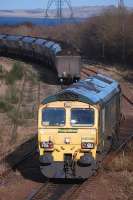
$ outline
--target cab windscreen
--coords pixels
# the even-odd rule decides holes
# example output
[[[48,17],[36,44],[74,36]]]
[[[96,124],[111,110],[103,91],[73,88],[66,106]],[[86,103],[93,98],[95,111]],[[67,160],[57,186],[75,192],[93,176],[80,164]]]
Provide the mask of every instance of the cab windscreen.
[[[63,108],[45,108],[47,109],[43,109],[42,114],[42,124],[46,126],[64,126],[65,124],[65,114],[66,116],[65,111]]]
[[[72,109],[71,110],[71,125],[74,126],[79,126],[77,125],[86,126],[90,126],[94,125],[94,111],[93,109],[89,109],[85,108],[86,109],[78,108],[74,108]]]

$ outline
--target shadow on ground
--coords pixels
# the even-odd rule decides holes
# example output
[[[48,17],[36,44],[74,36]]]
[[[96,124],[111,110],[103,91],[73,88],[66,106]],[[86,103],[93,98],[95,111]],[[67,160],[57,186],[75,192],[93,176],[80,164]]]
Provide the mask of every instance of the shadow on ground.
[[[9,167],[12,168],[13,171],[19,171],[22,176],[26,179],[41,183],[42,181],[42,183],[46,181],[46,178],[41,174],[39,164],[37,148],[37,136],[34,137],[28,141],[24,143],[15,149],[12,153],[7,156],[5,160],[8,164]],[[32,152],[28,155],[27,154],[28,152]]]
[[[39,161],[39,154],[37,150],[37,136],[36,136],[24,143],[18,147],[10,154],[5,159],[8,164],[13,171],[17,171],[22,175],[24,179],[26,179],[40,183],[43,183],[47,181],[48,179],[43,176],[40,170]],[[52,179],[48,181],[58,184],[77,184],[83,182],[82,180],[72,180],[56,179]],[[28,152],[33,152],[29,155],[27,155]]]

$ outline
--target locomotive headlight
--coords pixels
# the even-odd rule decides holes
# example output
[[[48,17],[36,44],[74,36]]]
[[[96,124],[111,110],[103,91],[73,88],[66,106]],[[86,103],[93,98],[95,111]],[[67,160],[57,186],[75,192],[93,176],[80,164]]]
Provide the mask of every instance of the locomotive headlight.
[[[81,148],[84,149],[94,149],[94,143],[90,142],[86,142],[85,141],[81,142]]]
[[[41,148],[49,149],[53,149],[54,145],[52,141],[43,141],[45,142],[41,142],[40,145]]]

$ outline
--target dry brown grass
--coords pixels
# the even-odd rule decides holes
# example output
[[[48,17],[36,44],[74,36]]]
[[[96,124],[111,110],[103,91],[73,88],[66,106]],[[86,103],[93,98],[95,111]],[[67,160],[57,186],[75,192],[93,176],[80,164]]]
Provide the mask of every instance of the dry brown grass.
[[[133,194],[133,171],[132,173],[125,170],[125,171],[122,172],[120,176],[120,180],[119,181],[123,184],[124,188],[125,195],[126,193],[128,197],[128,200],[132,200]]]
[[[132,155],[128,156],[124,154],[124,151],[123,154],[122,154],[116,158],[114,159],[109,168],[111,169],[109,170],[116,171],[122,171],[127,170],[125,171],[133,172],[133,159]]]
[[[133,172],[133,142],[130,142],[120,154],[113,160],[107,168],[109,169],[107,170],[119,172],[121,171],[124,171]]]

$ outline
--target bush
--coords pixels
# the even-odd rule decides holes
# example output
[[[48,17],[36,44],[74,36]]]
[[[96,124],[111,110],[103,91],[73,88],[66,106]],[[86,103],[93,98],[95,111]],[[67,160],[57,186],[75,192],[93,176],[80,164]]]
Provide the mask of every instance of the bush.
[[[10,72],[7,72],[5,79],[6,79],[6,83],[9,84],[13,84],[16,82],[14,81],[21,80],[23,76],[23,69],[22,65],[18,62],[16,63],[14,63]]]
[[[114,63],[122,63],[124,68],[124,64],[132,64],[133,62],[133,38],[132,34],[133,30],[132,22],[133,18],[133,12],[128,12],[130,11],[125,9],[121,10],[120,8],[112,8],[99,15],[100,16],[95,16],[86,21],[81,27],[80,36],[80,48],[83,55],[90,59]]]

